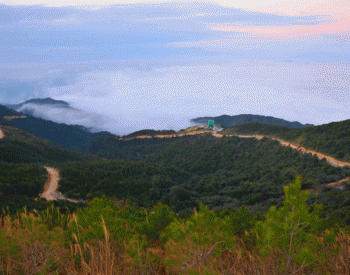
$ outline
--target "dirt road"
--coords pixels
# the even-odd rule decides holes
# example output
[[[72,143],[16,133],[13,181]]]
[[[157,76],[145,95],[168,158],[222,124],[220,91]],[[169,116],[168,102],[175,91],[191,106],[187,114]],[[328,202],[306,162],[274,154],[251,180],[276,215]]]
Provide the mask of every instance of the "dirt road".
[[[142,135],[130,138],[120,138],[120,140],[126,140],[124,141],[135,139],[140,139],[149,138],[147,139],[154,138],[167,138],[178,137],[194,135],[206,133],[212,133],[212,131],[202,130],[198,131],[194,131],[185,133],[181,133],[169,135],[157,135],[153,136],[147,135]]]
[[[290,147],[300,151],[303,153],[310,153],[317,156],[321,161],[322,158],[326,158],[327,162],[331,165],[337,167],[350,166],[350,162],[343,162],[341,161],[325,155],[321,153],[308,149],[305,148],[297,144],[295,144],[285,141],[281,139],[268,136],[260,135],[225,135],[228,136],[237,136],[241,138],[255,138],[259,140],[265,137],[275,140],[279,141],[281,145],[286,146],[290,146]],[[344,186],[342,184],[343,182],[350,181],[350,177],[346,178],[338,181],[326,184],[322,187],[333,187],[337,188],[341,190],[344,190]],[[319,190],[315,190],[312,189],[308,190],[317,195],[319,194]],[[219,138],[224,136],[215,132],[214,131],[213,135]]]
[[[310,153],[317,156],[320,160],[324,158],[326,158],[327,162],[331,165],[337,167],[350,166],[350,163],[341,161],[334,158],[312,150],[311,149],[307,149],[297,144],[294,144],[283,140],[278,138],[268,136],[260,135],[225,135],[228,136],[237,136],[241,138],[255,138],[259,140],[265,137],[275,140],[279,141],[281,145],[286,146],[288,146],[292,148],[300,151],[304,153]],[[223,135],[221,134],[213,133],[214,136],[219,137],[223,137]]]
[[[14,119],[23,119],[28,117],[26,116],[4,116],[3,118],[9,121],[13,120]]]
[[[2,129],[0,129],[0,139],[3,139],[5,136],[4,131],[3,133]]]
[[[51,200],[64,199],[73,202],[78,203],[82,201],[66,198],[65,198],[61,192],[58,192],[58,187],[59,187],[58,183],[60,179],[59,172],[56,168],[48,167],[44,167],[48,172],[48,178],[44,186],[44,191],[39,196],[49,201]]]
[[[44,191],[39,196],[48,200],[64,199],[75,203],[84,202],[83,200],[77,200],[71,199],[64,197],[62,193],[58,191],[58,183],[60,179],[59,172],[57,169],[50,167],[44,167],[48,172],[49,176],[47,181],[44,186]],[[267,137],[279,141],[281,145],[285,146],[289,146],[304,153],[311,153],[315,155],[320,159],[325,158],[330,165],[337,167],[342,167],[346,165],[350,166],[350,163],[337,160],[331,157],[315,151],[307,149],[299,145],[288,142],[274,137],[266,136]],[[201,134],[209,132],[213,134],[214,136],[220,138],[224,136],[216,132],[208,131],[194,131],[196,132],[183,133],[176,135],[159,135],[153,137],[164,138],[168,138],[180,136]],[[326,187],[334,187],[343,190],[344,186],[341,184],[346,181],[350,181],[350,177],[338,181],[323,185]],[[228,136],[236,136],[242,138],[255,138],[259,140],[265,137],[264,135],[225,135]],[[129,140],[137,138],[152,138],[152,136],[139,136],[134,138],[124,139],[125,140]],[[0,139],[4,137],[4,133],[0,130]],[[319,190],[309,190],[319,194]]]

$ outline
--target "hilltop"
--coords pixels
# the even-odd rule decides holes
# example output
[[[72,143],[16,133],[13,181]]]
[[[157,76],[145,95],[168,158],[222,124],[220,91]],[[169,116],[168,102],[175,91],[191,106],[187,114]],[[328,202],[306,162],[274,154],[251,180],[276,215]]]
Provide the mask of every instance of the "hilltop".
[[[71,108],[69,103],[64,101],[59,100],[55,100],[51,98],[47,97],[49,98],[41,98],[31,99],[26,101],[19,104],[7,104],[6,107],[16,110],[25,107],[25,105],[31,104],[44,105],[58,105],[62,107]],[[27,113],[25,109],[20,111],[23,113]]]
[[[203,124],[207,124],[207,120],[214,120],[215,124],[218,124],[224,127],[232,127],[230,126],[245,124],[255,122],[271,125],[283,126],[289,128],[301,128],[315,126],[312,124],[302,124],[296,121],[292,122],[283,119],[277,118],[270,116],[257,115],[247,114],[242,114],[238,115],[231,116],[227,115],[223,115],[215,117],[200,117],[192,119],[191,122],[196,123]]]

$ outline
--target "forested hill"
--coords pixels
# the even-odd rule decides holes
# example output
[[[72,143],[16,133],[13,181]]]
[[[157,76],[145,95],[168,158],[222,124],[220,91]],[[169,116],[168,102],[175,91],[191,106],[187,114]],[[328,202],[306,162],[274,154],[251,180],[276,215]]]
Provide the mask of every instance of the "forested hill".
[[[105,132],[93,133],[88,129],[82,126],[78,125],[69,125],[55,122],[39,118],[12,110],[4,106],[0,105],[0,124],[3,125],[13,126],[27,131],[32,134],[38,137],[46,139],[54,143],[67,147],[73,147],[83,149],[87,146],[89,142],[98,137],[106,135],[111,133]],[[23,118],[8,118],[14,116]],[[25,115],[25,118],[21,117]]]
[[[284,127],[273,125],[269,125],[258,123],[254,123],[232,126],[222,131],[222,134],[256,134],[274,136],[293,143],[299,144],[304,147],[325,154],[343,161],[350,162],[350,119],[343,121],[330,123],[311,127],[296,129],[291,129]]]
[[[237,115],[233,116],[225,115],[214,117],[202,117],[196,118],[191,120],[191,122],[202,124],[207,124],[207,120],[214,120],[215,124],[218,124],[224,127],[230,127],[236,125],[246,124],[247,123],[258,122],[270,125],[274,125],[283,126],[289,128],[301,128],[313,126],[315,125],[311,124],[302,124],[296,121],[292,122],[283,119],[277,118],[270,116],[257,115],[247,114]]]
[[[93,160],[98,158],[80,150],[72,148],[67,148],[54,144],[49,141],[35,136],[24,130],[18,128],[2,125],[1,128],[6,137],[0,140],[0,162],[12,163],[16,164],[25,163],[47,163],[71,161]]]

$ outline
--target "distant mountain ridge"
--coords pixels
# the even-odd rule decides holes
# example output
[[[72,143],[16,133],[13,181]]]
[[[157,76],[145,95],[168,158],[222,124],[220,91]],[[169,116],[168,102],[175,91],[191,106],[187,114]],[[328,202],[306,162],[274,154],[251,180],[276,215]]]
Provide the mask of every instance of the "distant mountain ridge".
[[[47,98],[40,99],[42,98],[31,99],[19,104],[6,105],[6,107],[10,108],[11,109],[16,109],[21,108],[27,104],[47,105],[61,105],[61,107],[65,107],[70,108],[70,104],[67,102],[60,100],[55,100],[51,98],[47,97]]]
[[[12,110],[6,106],[0,105],[0,125],[16,127],[24,130],[36,136],[66,147],[73,147],[81,149],[86,148],[91,141],[98,137],[106,135],[110,135],[110,133],[105,131],[96,133],[92,133],[89,128],[79,125],[69,125],[62,123],[58,123],[40,118],[35,117],[29,114]],[[26,115],[26,118],[19,118],[9,120],[5,118],[10,116],[19,117],[23,116]],[[52,104],[46,102],[53,102],[44,98],[43,104]]]
[[[272,125],[283,126],[289,128],[302,128],[314,126],[313,124],[303,124],[299,122],[295,121],[291,122],[283,119],[277,118],[270,116],[257,115],[247,114],[242,114],[238,115],[231,116],[227,115],[223,115],[215,117],[200,117],[192,119],[191,118],[191,122],[205,124],[207,124],[208,120],[214,120],[215,124],[219,124],[225,127],[229,127],[237,125],[250,123],[257,122]]]

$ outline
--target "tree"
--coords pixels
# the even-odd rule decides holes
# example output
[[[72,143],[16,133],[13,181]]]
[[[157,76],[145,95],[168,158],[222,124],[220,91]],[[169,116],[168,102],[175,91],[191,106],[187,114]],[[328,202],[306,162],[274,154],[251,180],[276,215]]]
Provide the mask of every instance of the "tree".
[[[316,262],[319,259],[324,262],[327,256],[325,253],[315,254],[314,249],[318,250],[322,250],[324,245],[316,239],[315,233],[319,231],[324,225],[324,220],[319,216],[324,205],[318,204],[314,204],[314,211],[309,213],[308,205],[305,203],[311,193],[307,191],[301,192],[301,176],[297,175],[295,181],[288,186],[283,186],[285,197],[284,205],[276,211],[276,206],[272,206],[266,216],[266,220],[257,222],[255,228],[257,236],[258,247],[257,248],[261,255],[268,257],[276,248],[280,248],[285,254],[280,270],[286,272],[283,274],[288,274],[293,260],[304,267]],[[334,232],[331,232],[325,237],[330,243],[334,243]]]

